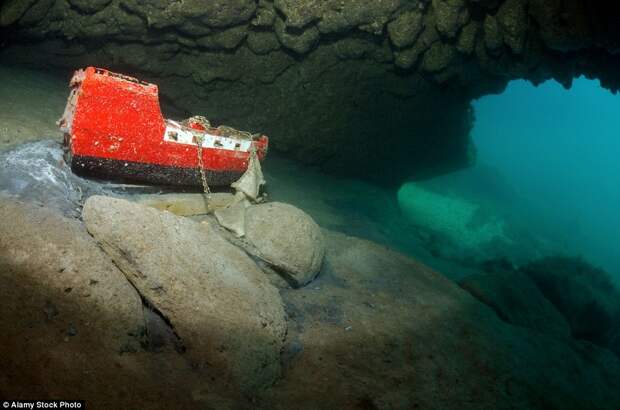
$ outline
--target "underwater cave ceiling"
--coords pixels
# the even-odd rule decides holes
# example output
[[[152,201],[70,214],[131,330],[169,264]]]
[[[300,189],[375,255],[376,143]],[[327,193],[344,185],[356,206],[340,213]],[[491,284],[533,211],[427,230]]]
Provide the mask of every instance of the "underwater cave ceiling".
[[[568,87],[574,77],[583,74],[601,79],[603,86],[615,92],[620,86],[620,24],[620,6],[615,2],[574,0],[193,0],[5,0],[0,7],[1,61],[70,70],[87,65],[108,67],[158,83],[163,97],[188,114],[203,114],[217,122],[269,134],[274,149],[296,159],[318,165],[327,170],[377,179],[383,182],[397,182],[406,177],[430,175],[464,167],[474,158],[469,135],[473,118],[470,101],[482,95],[501,91],[510,79],[525,78],[537,83],[552,77]]]

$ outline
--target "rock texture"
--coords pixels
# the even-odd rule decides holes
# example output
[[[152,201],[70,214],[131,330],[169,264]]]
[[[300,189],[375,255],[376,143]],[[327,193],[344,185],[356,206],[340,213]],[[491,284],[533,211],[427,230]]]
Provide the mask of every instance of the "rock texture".
[[[568,338],[571,334],[571,330],[565,318],[556,308],[540,291],[532,280],[524,274],[508,267],[494,266],[489,272],[472,275],[464,279],[459,283],[462,288],[493,309],[502,320],[515,325],[525,327],[562,338]]]
[[[8,397],[35,397],[50,399],[60,397],[84,397],[92,408],[124,408],[140,400],[142,408],[157,409],[164,402],[180,401],[182,407],[189,407],[187,396],[174,399],[173,388],[180,376],[189,373],[177,352],[150,353],[149,327],[139,295],[78,221],[64,217],[44,207],[0,197],[0,325],[3,329],[0,335],[0,391]],[[100,387],[113,383],[114,394]]]
[[[269,365],[255,373],[255,364],[270,350],[268,341],[284,335],[278,321],[262,326],[262,320],[282,316],[281,302],[243,253],[218,239],[209,226],[120,200],[96,197],[88,202],[83,218],[123,271],[119,270],[87,234],[81,223],[37,206],[6,199],[0,201],[0,316],[3,331],[0,337],[0,391],[8,397],[82,397],[92,409],[129,408],[162,409],[177,408],[244,409],[515,409],[617,409],[620,398],[620,359],[611,352],[584,341],[552,336],[500,320],[495,312],[438,273],[406,257],[370,242],[325,231],[327,254],[320,274],[310,287],[281,290],[288,328],[282,351],[275,350],[283,371],[275,383],[258,386],[250,392],[227,391],[221,379],[227,379],[229,366],[242,373],[239,380],[254,374],[261,382],[270,371]],[[163,314],[184,344],[156,351],[136,345],[135,325],[147,324]],[[210,249],[221,250],[226,263],[211,264]],[[210,358],[210,367],[197,366],[196,358]],[[143,316],[141,310],[145,304],[158,309]],[[125,277],[138,289],[141,299]],[[264,305],[254,296],[263,295]],[[236,340],[239,344],[217,342]]]
[[[246,209],[245,224],[246,239],[256,248],[259,257],[273,266],[280,271],[291,281],[294,286],[303,286],[312,280],[318,273],[322,265],[325,252],[325,245],[322,233],[319,227],[310,216],[298,208],[288,204],[276,202],[251,206]]]
[[[441,275],[410,259],[370,242],[325,231],[328,250],[324,270],[311,286],[282,292],[291,323],[283,356],[284,378],[263,396],[265,409],[288,409],[292,399],[298,409],[330,408],[413,409],[574,409],[591,408],[616,409],[620,400],[620,359],[608,350],[568,338],[560,338],[503,322],[494,312]]]
[[[603,86],[615,91],[619,86],[617,71],[620,31],[615,23],[620,7],[612,2],[563,1],[523,0],[474,1],[470,0],[348,0],[251,0],[162,2],[157,0],[103,0],[92,2],[73,0],[8,0],[0,7],[3,61],[60,67],[66,77],[69,71],[85,64],[102,65],[157,82],[167,100],[186,110],[238,127],[264,131],[272,137],[272,147],[304,162],[322,165],[325,169],[388,181],[443,172],[467,165],[473,159],[468,134],[472,122],[470,99],[501,90],[511,78],[526,78],[536,83],[552,77],[569,87],[573,77],[583,74],[601,79]]]
[[[562,257],[549,257],[528,264],[522,267],[521,271],[532,279],[543,293],[565,317],[575,338],[587,340],[591,342],[611,349],[620,355],[620,342],[618,338],[620,327],[620,291],[612,281],[607,273],[579,259]]]
[[[120,352],[123,347],[133,341],[127,336],[128,332],[138,332],[144,325],[140,298],[121,273],[108,259],[79,223],[63,218],[43,208],[17,201],[2,199],[0,203],[0,245],[1,259],[3,320],[14,320],[25,327],[6,325],[4,335],[14,336],[29,328],[33,331],[46,326],[56,328],[59,341],[66,336],[90,337]],[[80,318],[90,308],[101,312],[99,320],[86,322]],[[26,310],[22,306],[31,304]]]
[[[195,367],[208,369],[215,379],[214,388],[222,385],[249,393],[270,385],[280,375],[279,354],[286,329],[286,324],[281,300],[276,289],[270,285],[267,278],[245,253],[221,237],[214,228],[149,207],[110,197],[92,196],[84,204],[83,217],[88,230],[104,248],[143,297],[169,321],[179,338],[183,348]]]

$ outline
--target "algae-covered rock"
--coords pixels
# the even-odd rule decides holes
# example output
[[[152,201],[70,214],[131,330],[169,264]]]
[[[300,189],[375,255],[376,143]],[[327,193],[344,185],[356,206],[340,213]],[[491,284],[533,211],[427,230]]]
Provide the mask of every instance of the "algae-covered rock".
[[[81,11],[85,13],[93,13],[103,9],[113,0],[68,0],[71,5],[75,7]]]
[[[223,31],[219,31],[204,37],[198,38],[195,42],[200,46],[209,49],[216,49],[214,50],[223,49],[230,50],[235,48],[240,45],[247,36],[247,26],[238,26]]]
[[[302,286],[308,283],[317,275],[322,264],[325,251],[323,236],[318,226],[311,217],[301,210],[291,205],[276,202],[250,206],[246,211],[245,219],[246,239],[258,250],[258,256],[281,271],[297,286]]]
[[[477,22],[469,22],[462,30],[458,38],[456,47],[458,51],[464,54],[471,54],[474,50],[476,42],[476,38],[479,31],[480,24]]]
[[[276,17],[276,13],[271,0],[259,0],[255,18],[252,21],[252,25],[258,27],[268,27],[272,26],[274,22]]]
[[[423,15],[420,11],[417,10],[413,11],[408,11],[401,14],[393,21],[388,24],[387,28],[390,39],[395,46],[401,48],[407,47],[413,44],[416,40],[423,27],[422,22]]]
[[[499,23],[496,17],[489,15],[485,18],[483,25],[484,31],[484,41],[486,46],[489,50],[494,51],[501,47],[503,43],[503,37]]]
[[[528,27],[527,3],[522,0],[506,0],[500,8],[497,14],[497,18],[503,34],[505,44],[516,54],[522,54]]]
[[[276,9],[285,17],[287,26],[300,29],[304,27],[318,19],[321,15],[323,6],[321,1],[309,0],[275,0],[273,4]]]
[[[9,0],[0,5],[0,27],[7,26],[12,24],[19,20],[24,14],[37,0]]]
[[[268,31],[253,31],[248,34],[247,41],[247,46],[256,54],[263,55],[280,49],[281,46],[275,33]]]
[[[408,48],[394,52],[395,60],[395,65],[400,68],[404,69],[408,69],[414,66],[418,62],[421,52],[417,47]]]
[[[422,63],[422,68],[428,72],[437,72],[445,69],[450,66],[450,65],[456,56],[456,50],[453,45],[436,42],[431,47],[424,55]]]
[[[302,30],[289,31],[287,28],[287,23],[280,19],[276,19],[274,28],[278,39],[283,46],[299,54],[304,54],[310,51],[318,43],[320,35],[318,30],[316,27],[312,26]]]
[[[466,6],[466,1],[462,0],[433,0],[432,4],[436,14],[436,25],[439,32],[449,38],[455,37],[459,29],[469,21],[469,12]]]
[[[208,368],[217,373],[218,384],[248,392],[271,385],[280,374],[279,353],[286,330],[286,323],[281,301],[277,291],[251,259],[241,250],[223,239],[213,227],[127,201],[105,197],[95,196],[88,199],[83,209],[83,218],[88,230],[111,256],[127,277],[145,299],[167,318],[185,348],[189,358],[198,369]]]
[[[415,0],[239,0],[217,1],[195,0],[173,1],[151,0],[15,0],[3,2],[0,17],[3,33],[2,61],[61,68],[67,78],[71,70],[84,65],[106,66],[158,84],[162,97],[183,110],[216,118],[236,127],[264,132],[270,137],[271,148],[299,161],[320,166],[326,171],[400,184],[404,177],[437,175],[467,166],[471,120],[469,102],[485,93],[496,92],[512,78],[540,80],[555,78],[566,84],[578,75],[601,78],[603,86],[616,91],[620,86],[616,69],[620,47],[614,17],[618,14],[613,2],[588,3],[535,0]],[[396,120],[387,131],[383,122],[369,119],[387,115]],[[379,143],[378,134],[388,134],[390,144]],[[335,44],[342,46],[334,53]]]

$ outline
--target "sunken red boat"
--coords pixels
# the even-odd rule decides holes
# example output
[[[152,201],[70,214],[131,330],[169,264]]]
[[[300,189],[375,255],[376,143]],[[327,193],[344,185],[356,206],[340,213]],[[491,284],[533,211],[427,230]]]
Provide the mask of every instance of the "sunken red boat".
[[[269,139],[263,135],[253,135],[225,127],[214,128],[201,117],[193,117],[182,123],[163,118],[159,103],[157,86],[130,77],[93,67],[75,71],[70,83],[71,91],[63,116],[58,123],[64,135],[68,163],[76,174],[130,182],[169,185],[201,186],[203,174],[208,185],[215,186],[229,185],[241,176],[247,169],[251,155],[255,152],[260,161],[266,156]]]

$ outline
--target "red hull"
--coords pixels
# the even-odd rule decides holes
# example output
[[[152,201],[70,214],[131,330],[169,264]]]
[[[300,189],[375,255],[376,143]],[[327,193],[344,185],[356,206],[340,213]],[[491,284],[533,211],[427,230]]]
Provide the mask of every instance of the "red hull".
[[[261,160],[265,157],[269,141],[265,135],[248,140],[222,136],[218,129],[210,128],[203,131],[200,127],[190,128],[163,118],[159,104],[157,86],[103,70],[90,67],[76,72],[71,82],[72,91],[63,117],[60,121],[72,159],[73,171],[101,176],[146,182],[186,185],[199,185],[198,141],[203,142],[202,161],[210,185],[227,185],[247,169],[251,150],[255,150]],[[170,174],[169,178],[164,177],[166,173]]]

